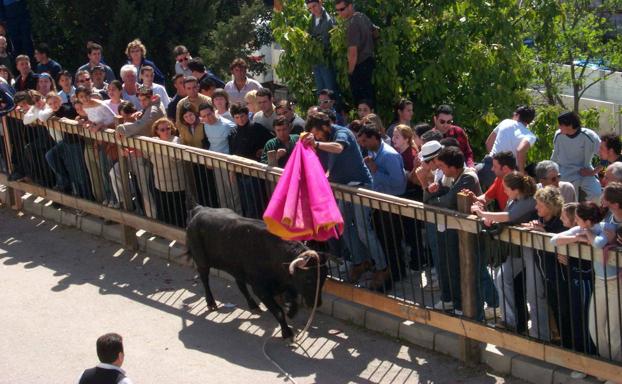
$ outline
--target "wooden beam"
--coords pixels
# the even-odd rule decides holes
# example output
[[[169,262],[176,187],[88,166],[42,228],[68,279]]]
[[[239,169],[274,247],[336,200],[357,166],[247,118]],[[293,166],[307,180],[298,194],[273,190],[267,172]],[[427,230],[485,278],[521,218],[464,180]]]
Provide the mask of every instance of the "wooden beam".
[[[534,340],[494,328],[481,323],[421,307],[414,304],[396,300],[374,292],[337,281],[333,279],[327,279],[323,291],[345,300],[359,304],[372,309],[391,314],[400,318],[427,325],[484,343],[488,343],[520,354],[563,367],[617,382],[622,375],[622,366],[607,362],[599,359]]]

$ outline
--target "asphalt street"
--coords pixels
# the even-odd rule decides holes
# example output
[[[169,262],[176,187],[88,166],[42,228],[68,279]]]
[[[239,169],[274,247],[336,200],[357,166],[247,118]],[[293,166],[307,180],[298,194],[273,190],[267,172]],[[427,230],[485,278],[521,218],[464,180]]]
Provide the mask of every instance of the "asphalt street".
[[[249,312],[236,286],[223,279],[212,278],[212,290],[221,306],[217,312],[207,312],[202,288],[193,270],[123,249],[117,244],[28,215],[21,215],[7,209],[0,209],[0,337],[0,383],[74,383],[84,369],[96,365],[95,339],[106,332],[119,332],[124,338],[126,359],[123,367],[134,383],[285,383],[285,379],[262,353],[262,347],[277,325],[270,313]],[[266,352],[300,383],[519,383],[519,380],[502,378],[482,369],[465,368],[456,360],[317,314],[309,336],[295,349],[276,337],[266,342]],[[292,322],[298,329],[304,326],[307,312],[303,312]]]

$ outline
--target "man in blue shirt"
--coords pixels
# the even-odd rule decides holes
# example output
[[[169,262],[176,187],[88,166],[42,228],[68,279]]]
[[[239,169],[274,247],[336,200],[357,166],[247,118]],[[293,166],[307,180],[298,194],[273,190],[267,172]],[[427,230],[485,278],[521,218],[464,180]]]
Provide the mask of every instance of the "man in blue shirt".
[[[405,193],[407,183],[402,156],[394,149],[382,141],[382,135],[375,125],[364,125],[358,133],[358,141],[361,146],[368,151],[368,156],[363,159],[371,173],[373,182],[373,190],[382,193],[401,197]],[[380,210],[374,210],[374,223],[378,232],[384,234],[379,240],[386,251],[389,264],[388,272],[377,274],[370,284],[371,288],[378,290],[387,289],[390,285],[390,275],[394,282],[400,280],[405,268],[401,254],[401,246],[403,235],[400,229],[404,226],[400,216]]]
[[[330,182],[371,189],[372,177],[363,159],[359,146],[353,133],[346,128],[332,124],[330,118],[322,112],[318,112],[309,115],[305,129],[312,134],[304,137],[303,142],[308,146],[315,148]],[[387,276],[387,264],[384,253],[377,236],[371,225],[371,211],[369,207],[356,205],[351,202],[338,201],[344,220],[344,230],[343,237],[350,252],[351,259],[354,264],[349,277],[352,282],[357,283],[363,274],[371,268],[374,272],[374,281]]]
[[[41,43],[35,48],[34,55],[38,63],[36,66],[36,73],[40,74],[45,72],[50,74],[54,80],[54,81],[58,81],[58,76],[62,69],[61,65],[57,62],[49,58],[49,52],[50,50],[48,45],[44,43]]]

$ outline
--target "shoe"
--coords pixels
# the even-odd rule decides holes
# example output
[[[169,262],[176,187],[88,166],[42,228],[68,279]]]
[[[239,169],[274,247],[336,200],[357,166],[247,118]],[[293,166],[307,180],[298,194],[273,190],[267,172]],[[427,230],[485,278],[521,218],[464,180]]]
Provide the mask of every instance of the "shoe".
[[[390,290],[392,287],[391,273],[389,271],[387,267],[383,270],[375,271],[371,280],[369,283],[368,288],[375,291],[379,291],[384,292]]]
[[[101,204],[106,207],[108,207],[110,203],[110,201],[106,199],[101,203]]]
[[[486,307],[484,310],[485,320],[492,320],[500,316],[500,313],[499,308],[490,307]]]
[[[367,260],[366,260],[359,264],[357,264],[352,266],[349,273],[349,281],[353,283],[357,283],[360,279],[361,275],[372,267],[372,265],[371,261]]]
[[[19,172],[14,172],[8,177],[8,181],[20,181],[24,179],[25,177],[24,175]]]
[[[454,306],[453,301],[451,301],[445,302],[441,300],[434,304],[433,309],[438,310],[449,311],[454,309]]]
[[[436,279],[431,279],[431,281],[429,280],[427,285],[424,288],[424,290],[429,291],[435,291],[440,290],[440,286],[438,280]]]
[[[578,371],[573,371],[570,373],[570,377],[573,379],[583,379],[587,376],[585,373]]]
[[[118,202],[113,202],[109,203],[108,207],[115,209],[119,209],[120,207],[120,203]]]

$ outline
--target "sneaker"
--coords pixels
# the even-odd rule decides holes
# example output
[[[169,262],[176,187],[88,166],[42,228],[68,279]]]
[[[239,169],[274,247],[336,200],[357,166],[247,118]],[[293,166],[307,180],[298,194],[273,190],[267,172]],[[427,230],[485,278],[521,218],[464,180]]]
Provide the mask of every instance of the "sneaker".
[[[110,202],[109,200],[105,199],[101,204],[106,207],[108,207]]]
[[[438,310],[448,311],[454,309],[454,306],[453,301],[451,301],[445,302],[441,300],[434,304],[433,309]]]
[[[586,378],[587,375],[585,373],[578,371],[573,371],[570,373],[570,377],[573,379],[582,379]]]
[[[492,320],[500,316],[500,313],[499,308],[490,307],[486,307],[484,310],[485,319],[488,320]]]
[[[435,291],[440,290],[440,288],[439,281],[436,279],[431,279],[431,281],[429,280],[427,285],[423,288],[427,291]]]

